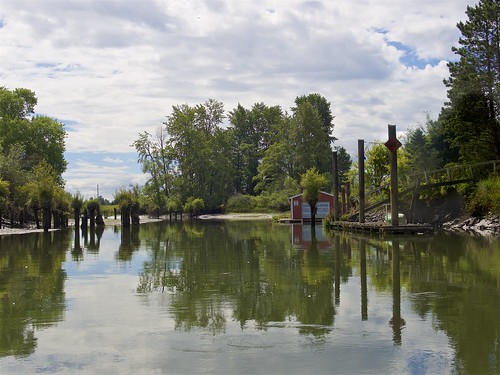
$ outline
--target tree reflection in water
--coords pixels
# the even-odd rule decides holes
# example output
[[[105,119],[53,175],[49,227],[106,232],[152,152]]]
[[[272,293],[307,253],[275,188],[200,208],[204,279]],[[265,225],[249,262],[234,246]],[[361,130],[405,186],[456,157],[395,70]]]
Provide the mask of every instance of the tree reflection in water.
[[[65,306],[64,286],[66,274],[62,267],[71,238],[68,231],[57,231],[56,232],[40,233],[0,237],[0,356],[27,356],[35,351],[37,341],[35,332],[40,329],[44,329],[62,320]]]
[[[341,308],[341,284],[347,284],[352,277],[359,277],[361,322],[370,320],[369,291],[376,294],[392,291],[392,315],[389,324],[395,346],[403,344],[405,320],[402,314],[404,301],[423,319],[432,319],[435,329],[444,331],[456,345],[457,372],[499,373],[499,321],[496,317],[500,308],[500,254],[481,250],[482,240],[468,236],[447,235],[386,238],[342,233],[334,233],[327,236],[328,246],[320,245],[315,231],[311,233],[310,240],[296,244],[297,232],[289,227],[258,223],[193,223],[159,225],[147,237],[151,258],[144,266],[137,291],[141,293],[169,292],[172,296],[167,310],[174,318],[178,330],[190,330],[196,327],[205,328],[214,335],[225,331],[228,318],[237,320],[242,329],[250,325],[262,330],[272,327],[295,326],[301,334],[321,337],[333,333],[336,311]],[[402,301],[402,290],[409,296]]]

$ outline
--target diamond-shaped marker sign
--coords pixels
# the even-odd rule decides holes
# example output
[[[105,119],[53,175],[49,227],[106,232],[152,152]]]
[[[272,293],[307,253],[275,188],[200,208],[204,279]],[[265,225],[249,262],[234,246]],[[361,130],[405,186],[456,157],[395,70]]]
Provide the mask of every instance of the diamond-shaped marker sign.
[[[388,141],[385,144],[385,145],[389,150],[389,151],[393,153],[397,151],[396,150],[402,146],[401,142],[395,137],[390,137]]]

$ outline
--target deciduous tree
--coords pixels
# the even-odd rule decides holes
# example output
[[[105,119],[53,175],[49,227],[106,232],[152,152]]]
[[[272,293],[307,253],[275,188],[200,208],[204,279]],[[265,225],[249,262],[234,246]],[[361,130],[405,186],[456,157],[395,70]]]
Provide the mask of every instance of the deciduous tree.
[[[302,195],[302,199],[310,205],[311,213],[311,225],[314,225],[315,221],[317,203],[318,203],[320,196],[320,191],[326,188],[328,181],[325,176],[320,174],[316,168],[311,168],[302,175],[300,184],[303,190]]]

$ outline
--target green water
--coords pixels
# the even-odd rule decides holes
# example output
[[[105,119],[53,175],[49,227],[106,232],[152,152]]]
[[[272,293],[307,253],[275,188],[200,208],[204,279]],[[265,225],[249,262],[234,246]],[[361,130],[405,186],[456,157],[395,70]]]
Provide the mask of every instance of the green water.
[[[435,235],[385,238],[346,234],[323,234],[320,226],[314,235],[309,227],[282,225],[259,222],[214,222],[170,223],[150,223],[124,232],[119,228],[107,228],[98,232],[78,233],[71,231],[0,237],[0,374],[329,374],[500,374],[500,239],[441,233]]]

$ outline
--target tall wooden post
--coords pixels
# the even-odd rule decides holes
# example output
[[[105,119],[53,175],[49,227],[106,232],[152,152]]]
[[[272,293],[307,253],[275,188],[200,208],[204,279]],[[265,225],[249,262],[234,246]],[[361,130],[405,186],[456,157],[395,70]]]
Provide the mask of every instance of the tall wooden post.
[[[364,152],[364,140],[360,139],[358,141],[358,169],[359,191],[359,222],[364,224],[365,220],[365,188],[364,161],[365,157]]]
[[[391,189],[390,193],[391,211],[391,226],[399,226],[398,207],[398,183],[397,160],[397,149],[402,145],[396,137],[396,125],[388,125],[388,132],[389,140],[385,144],[390,152],[390,183]]]
[[[333,151],[332,154],[332,166],[333,184],[334,206],[334,221],[339,221],[340,216],[339,211],[340,211],[339,198],[339,183],[338,166],[337,151]]]
[[[346,188],[344,184],[341,188],[341,214],[345,214],[347,212],[346,207]]]

